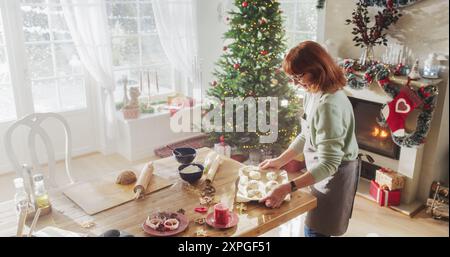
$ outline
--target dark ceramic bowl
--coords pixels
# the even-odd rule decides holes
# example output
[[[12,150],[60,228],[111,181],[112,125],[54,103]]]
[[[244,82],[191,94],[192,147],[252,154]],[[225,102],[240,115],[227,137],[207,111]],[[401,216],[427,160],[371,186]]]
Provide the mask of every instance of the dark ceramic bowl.
[[[194,163],[192,164],[184,164],[180,166],[179,166],[178,170],[179,170],[180,177],[184,180],[190,183],[194,183],[200,179],[202,177],[204,169],[203,165]],[[188,173],[184,173],[183,170],[184,169],[189,166],[192,166],[190,165],[195,166],[199,169],[198,170],[197,172]]]
[[[181,164],[190,164],[195,159],[197,152],[194,148],[186,147],[182,147],[184,148],[175,148],[173,152],[173,154],[178,162]]]

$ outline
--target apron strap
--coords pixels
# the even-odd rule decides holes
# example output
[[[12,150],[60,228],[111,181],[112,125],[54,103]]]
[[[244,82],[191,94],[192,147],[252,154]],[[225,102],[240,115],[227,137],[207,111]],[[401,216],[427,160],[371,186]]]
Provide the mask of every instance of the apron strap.
[[[362,166],[362,156],[360,155],[358,155],[357,160],[358,161],[357,168],[357,177],[354,188],[355,188],[353,200],[352,205],[350,216],[350,218],[352,217],[353,209],[357,191],[360,179],[361,172]]]

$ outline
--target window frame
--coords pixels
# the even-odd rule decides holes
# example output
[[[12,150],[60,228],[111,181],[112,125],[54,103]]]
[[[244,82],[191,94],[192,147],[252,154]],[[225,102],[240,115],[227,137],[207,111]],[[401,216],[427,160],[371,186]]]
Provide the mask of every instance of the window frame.
[[[317,13],[317,21],[315,35],[316,39],[314,40],[320,43],[323,43],[324,39],[324,33],[325,25],[324,27],[325,17],[325,10],[326,6],[325,5],[323,9],[317,9],[316,7]],[[286,29],[286,36],[290,35],[299,34],[307,34],[311,33],[310,31],[298,30],[291,30],[287,28]],[[302,4],[303,0],[281,0],[279,1],[282,7],[284,5],[282,4],[292,3],[297,5]],[[297,12],[295,12],[294,22],[298,22]],[[314,3],[314,7],[316,5],[317,1],[315,0],[308,0],[308,2]]]
[[[160,73],[165,67],[170,66],[170,87],[163,87],[168,89],[158,93],[151,91],[150,95],[153,97],[163,97],[176,92],[175,87],[175,81],[174,70],[166,56],[166,62],[156,62],[148,64],[144,64],[143,59],[143,38],[146,37],[156,36],[159,41],[159,36],[157,31],[149,32],[142,31],[142,21],[143,17],[140,16],[141,12],[141,4],[153,4],[153,0],[130,0],[126,1],[122,0],[105,0],[105,4],[110,6],[111,10],[113,4],[126,4],[136,6],[136,32],[117,35],[112,34],[110,21],[111,13],[107,12],[108,18],[108,24],[110,29],[111,41],[111,48],[114,49],[113,40],[123,38],[131,38],[136,37],[138,41],[139,57],[139,64],[115,66],[113,62],[113,70],[114,74],[121,72],[128,72],[128,74],[141,70],[146,71],[153,71],[158,70]],[[140,98],[144,98],[148,96],[148,93],[144,94],[142,91]],[[119,103],[123,100],[114,98],[114,102]],[[120,84],[117,84],[116,90],[120,90]],[[116,82],[121,79],[115,76]],[[164,50],[161,49],[164,55],[165,55]]]
[[[27,56],[27,45],[34,44],[40,44],[44,43],[50,45],[57,43],[74,43],[73,40],[34,41],[30,42],[26,42],[23,27],[22,2],[18,1],[0,0],[0,4],[3,24],[5,45],[7,54],[10,77],[10,81],[12,88],[16,114],[15,120],[0,120],[0,123],[7,123],[19,119],[27,114],[34,113],[35,109],[32,88],[32,81],[52,80],[56,83],[61,79],[77,79],[82,78],[84,83],[84,90],[85,106],[77,108],[65,109],[59,105],[57,110],[51,110],[54,112],[69,116],[78,113],[86,113],[92,104],[90,101],[91,97],[89,90],[91,78],[83,67],[79,74],[75,74],[64,76],[60,76],[55,72],[53,76],[40,78],[36,79],[32,79],[31,74],[30,67]],[[49,3],[44,6],[60,6],[60,4]],[[52,56],[53,66],[57,65],[55,64],[53,51]],[[56,84],[56,89],[58,94],[60,90]],[[57,101],[62,101],[59,94]],[[34,4],[35,5],[44,5],[39,3]]]

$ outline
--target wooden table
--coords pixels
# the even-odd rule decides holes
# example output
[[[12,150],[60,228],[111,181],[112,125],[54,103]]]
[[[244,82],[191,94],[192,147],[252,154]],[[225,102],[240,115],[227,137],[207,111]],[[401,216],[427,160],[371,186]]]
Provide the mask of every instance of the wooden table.
[[[190,186],[179,178],[177,171],[178,164],[172,156],[154,162],[155,173],[173,180],[174,184],[170,187],[151,194],[142,200],[129,202],[111,209],[89,216],[73,202],[62,194],[62,190],[51,192],[50,195],[53,208],[52,213],[41,217],[37,225],[36,230],[40,229],[46,226],[52,226],[75,232],[87,234],[93,236],[99,235],[109,229],[119,229],[137,236],[147,236],[140,227],[150,212],[157,211],[176,211],[182,207],[190,221],[188,228],[178,236],[195,236],[197,230],[203,228],[209,236],[258,236],[316,207],[317,203],[315,198],[305,190],[300,190],[292,194],[291,200],[282,204],[279,209],[270,209],[261,204],[253,203],[247,204],[247,210],[239,215],[239,222],[236,227],[225,230],[214,229],[205,224],[199,225],[194,223],[194,218],[207,216],[206,215],[194,212],[194,208],[200,206],[198,193],[192,190],[195,186]],[[227,158],[217,172],[213,184],[216,189],[216,199],[225,203],[229,206],[233,206],[235,195],[236,182],[238,175],[238,170],[243,164]],[[16,228],[16,215],[14,209],[14,201],[0,202],[0,236],[10,236],[15,234]],[[195,161],[202,163],[206,155],[211,149],[203,148],[198,150],[198,155]],[[90,228],[83,228],[82,224],[86,222],[94,222],[94,226]],[[301,174],[298,173],[289,173],[290,179]],[[132,168],[141,169],[144,164],[140,164]],[[26,223],[29,227],[31,221]]]

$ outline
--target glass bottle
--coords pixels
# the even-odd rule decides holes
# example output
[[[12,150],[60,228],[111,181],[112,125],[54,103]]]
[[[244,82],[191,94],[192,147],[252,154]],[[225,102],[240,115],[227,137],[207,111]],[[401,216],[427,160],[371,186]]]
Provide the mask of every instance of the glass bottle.
[[[44,184],[44,176],[41,174],[37,174],[33,176],[34,186],[35,192],[34,190],[35,198],[35,203],[37,207],[37,208],[41,208],[44,209],[50,207],[50,204],[48,194]]]
[[[24,184],[24,179],[19,177],[14,179],[14,184],[16,191],[14,199],[17,213],[20,213],[21,210],[29,209],[30,205],[30,201],[29,196],[25,189]]]

